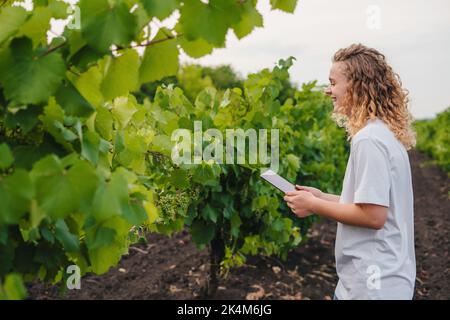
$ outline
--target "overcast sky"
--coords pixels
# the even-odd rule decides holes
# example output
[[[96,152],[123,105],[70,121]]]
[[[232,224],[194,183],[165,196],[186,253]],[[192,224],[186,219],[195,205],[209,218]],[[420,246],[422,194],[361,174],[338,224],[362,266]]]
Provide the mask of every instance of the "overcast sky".
[[[210,55],[197,60],[182,57],[182,61],[195,61],[207,65],[230,64],[243,75],[267,67],[272,67],[279,58],[291,56],[298,58],[291,70],[291,77],[295,82],[300,83],[316,79],[321,83],[327,83],[331,58],[335,51],[352,43],[359,42],[377,49],[386,55],[388,61],[401,78],[404,86],[410,91],[411,111],[416,118],[432,117],[450,105],[450,0],[371,0],[299,0],[294,15],[269,10],[269,0],[259,0],[259,8],[264,17],[264,28],[254,30],[252,34],[238,42],[231,31],[228,35],[226,48],[216,50]],[[376,18],[379,12],[379,25]]]
[[[231,30],[228,35],[226,49],[215,49],[212,54],[195,60],[182,54],[181,62],[192,62],[208,65],[230,64],[243,76],[267,67],[272,67],[279,59],[294,56],[297,60],[291,70],[291,79],[298,84],[316,79],[322,84],[328,83],[328,75],[332,56],[337,49],[359,42],[377,49],[385,55],[395,71],[400,75],[404,87],[410,91],[411,109],[414,116],[419,119],[432,117],[450,105],[450,0],[299,0],[294,14],[288,14],[278,10],[270,11],[269,0],[259,0],[258,7],[264,18],[264,28],[257,28],[248,36],[238,41]],[[179,15],[175,13],[161,24],[172,27]],[[61,33],[64,24],[52,22],[55,33]],[[64,0],[75,4],[78,0]],[[157,28],[152,28],[152,32],[156,32]]]

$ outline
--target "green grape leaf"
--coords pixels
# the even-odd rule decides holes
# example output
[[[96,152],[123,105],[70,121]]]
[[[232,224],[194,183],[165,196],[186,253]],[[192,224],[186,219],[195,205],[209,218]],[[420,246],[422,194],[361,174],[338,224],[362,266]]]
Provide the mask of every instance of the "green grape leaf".
[[[107,140],[111,140],[112,138],[113,126],[113,117],[110,111],[104,107],[100,107],[97,109],[97,113],[95,119],[95,128],[103,138]]]
[[[133,39],[137,31],[136,17],[130,13],[125,3],[121,1],[95,0],[97,1],[87,0],[80,0],[79,4],[81,15],[81,28],[82,34],[90,46],[101,52],[107,52],[112,44],[124,46],[128,45]]]
[[[162,41],[150,45],[146,47],[139,73],[140,75],[140,83],[156,81],[168,76],[175,75],[179,66],[179,52],[176,39],[169,39],[164,31],[160,30],[152,41]]]
[[[92,131],[88,131],[83,134],[83,137],[81,145],[81,155],[95,166],[97,165],[99,157],[100,137],[97,132]]]
[[[157,208],[153,202],[145,201],[144,200],[143,205],[145,210],[147,214],[148,222],[150,223],[154,223],[159,217],[159,213]]]
[[[44,226],[40,228],[40,232],[42,236],[44,239],[52,244],[55,242],[55,237],[54,235],[47,226]]]
[[[127,253],[128,249],[128,234],[130,229],[130,225],[125,220],[118,217],[113,217],[103,222],[102,228],[110,229],[114,230],[116,234],[113,241],[107,246],[106,242],[111,240],[111,232],[108,231],[103,233],[97,243],[98,247],[94,249],[89,249],[89,257],[91,261],[92,271],[98,274],[104,273],[109,270],[109,268],[117,264],[123,254]]]
[[[93,66],[76,78],[72,78],[71,81],[83,97],[93,106],[98,107],[102,104],[104,99],[100,88],[103,78],[102,74],[98,66]]]
[[[150,28],[150,22],[153,18],[154,17],[148,15],[147,11],[141,6],[143,5],[138,5],[133,12],[133,13],[136,17],[137,25],[137,30],[141,30],[138,36],[134,39],[138,42],[141,42],[145,40],[147,35],[143,29],[145,27],[147,27],[149,33],[151,31]]]
[[[158,0],[141,0],[142,3],[148,14],[151,16],[157,17],[160,21],[168,17],[179,5],[180,0],[166,0],[162,1]]]
[[[63,219],[58,219],[56,223],[55,224],[55,236],[58,241],[62,244],[67,252],[74,252],[78,251],[80,246],[78,236],[71,233],[70,232],[68,227],[66,223]]]
[[[297,0],[270,0],[270,2],[272,9],[279,9],[286,12],[291,13],[293,13],[295,10],[297,4]]]
[[[288,154],[286,157],[286,159],[290,168],[293,172],[298,172],[298,171],[300,167],[300,158],[296,156],[293,154]]]
[[[63,1],[59,0],[49,0],[48,7],[52,12],[55,19],[65,19],[69,16],[68,12],[69,4]]]
[[[202,38],[214,45],[219,47],[224,45],[227,31],[233,25],[239,22],[240,18],[240,13],[239,6],[237,1],[219,0],[210,0],[207,5],[199,0],[185,0],[184,4],[180,10],[180,23],[182,26],[183,34],[191,41],[198,38]]]
[[[30,202],[34,194],[34,188],[28,173],[22,169],[16,169],[14,173],[4,178],[0,183],[0,203],[2,204],[0,207],[0,225],[2,220],[6,223],[18,223],[20,219],[30,208]]]
[[[108,271],[111,267],[116,265],[120,260],[121,256],[127,252],[127,248],[125,242],[121,245],[117,244],[115,242],[108,246],[103,246],[89,251],[89,257],[91,261],[92,266],[91,267],[93,272],[97,274],[102,274]]]
[[[14,158],[12,153],[8,145],[4,143],[0,144],[0,169],[5,169],[11,166],[14,161]]]
[[[119,96],[126,95],[131,91],[135,91],[138,87],[139,73],[139,57],[137,51],[132,49],[128,49],[120,56],[116,58],[112,58],[108,68],[107,68],[105,76],[101,85],[101,90],[106,101],[111,100]]]
[[[240,39],[250,34],[255,27],[263,27],[263,18],[261,14],[257,10],[248,0],[242,7],[241,12],[241,20],[237,24],[233,25],[234,32],[238,39]]]
[[[165,134],[170,135],[171,135],[174,130],[178,129],[178,124],[179,118],[177,114],[169,111],[163,111],[164,115],[165,123],[163,127],[162,125],[162,128]]]
[[[215,228],[214,224],[205,222],[201,220],[195,220],[192,224],[190,228],[190,233],[195,244],[200,248],[201,248],[210,243],[213,238],[214,238],[215,234]]]
[[[124,207],[128,205],[129,201],[127,183],[126,179],[121,172],[117,171],[112,174],[109,182],[101,182],[96,191],[93,202],[92,213],[93,217],[98,221],[103,221],[115,216],[120,216]]]
[[[60,160],[55,156],[50,155],[35,163],[31,172],[30,173],[31,178],[35,186],[36,192],[36,198],[41,209],[54,219],[64,218],[69,214],[74,212],[79,206],[79,198],[73,185],[69,178],[64,172]]]
[[[150,150],[156,151],[168,156],[171,156],[172,152],[172,148],[174,144],[171,140],[169,136],[161,134],[162,135],[156,135],[153,140],[150,146]]]
[[[203,165],[197,165],[195,168],[194,173],[192,179],[193,182],[195,182],[208,186],[215,186],[219,184],[213,170],[211,166],[206,164],[201,164]]]
[[[88,102],[70,82],[66,82],[60,86],[58,90],[55,95],[56,100],[59,105],[64,109],[66,115],[75,116],[85,117],[90,115],[95,110],[93,106]]]
[[[27,296],[26,289],[21,276],[19,274],[13,273],[6,276],[4,284],[0,288],[0,300],[19,300],[23,299]]]
[[[133,115],[137,110],[135,102],[130,95],[129,97],[119,97],[115,99],[111,110],[112,114],[119,125],[119,129],[122,129],[126,127],[130,121]]]
[[[189,181],[188,176],[186,171],[181,169],[175,169],[170,175],[169,179],[170,183],[171,184],[180,189],[185,189],[189,187]]]
[[[199,58],[208,54],[212,53],[214,46],[205,40],[201,38],[199,38],[195,40],[189,41],[186,37],[182,36],[178,38],[178,42],[183,50],[186,54],[193,58]]]
[[[83,37],[80,30],[76,29],[69,29],[62,35],[64,35],[68,38],[67,40],[69,48],[69,54],[68,59],[72,59],[72,57],[84,47],[88,44],[87,43],[86,41]]]
[[[71,141],[69,142],[76,140],[78,137],[73,131],[67,128],[60,122],[55,121],[54,124],[55,127],[59,129],[65,141]]]
[[[34,0],[33,3],[35,7],[44,7],[48,5],[49,0]]]
[[[202,217],[206,220],[210,220],[214,223],[218,223],[217,222],[218,213],[217,210],[212,207],[208,204],[206,204],[201,213]]]
[[[38,7],[33,10],[31,17],[21,26],[18,32],[17,36],[25,36],[33,40],[33,46],[36,47],[40,44],[45,45],[47,44],[47,32],[50,28],[50,20],[52,16],[52,13],[50,9],[46,7]]]
[[[237,211],[234,211],[232,216],[231,217],[230,221],[231,223],[231,233],[233,237],[238,237],[240,232],[240,227],[242,223],[242,221]]]
[[[89,249],[90,250],[94,250],[99,248],[102,247],[110,245],[114,240],[116,235],[116,231],[114,229],[102,227],[98,227],[100,228],[94,228],[87,233],[86,242]]]
[[[55,52],[47,55],[41,56],[33,54],[32,49],[31,40],[27,38],[16,38],[11,43],[10,47],[12,60],[12,64],[7,69],[1,80],[4,86],[4,91],[6,98],[18,103],[32,103],[36,104],[44,102],[54,93],[60,84],[64,76],[65,70],[65,63],[59,54]]]
[[[19,126],[24,134],[26,134],[31,131],[39,121],[39,116],[42,112],[42,108],[30,105],[23,109],[22,108],[15,112],[6,112],[5,117],[5,125],[9,128],[14,129]]]
[[[47,106],[44,107],[44,114],[40,115],[39,118],[42,121],[44,129],[53,136],[54,139],[68,150],[73,150],[73,148],[68,141],[74,141],[78,137],[71,131],[63,126],[62,122],[64,121],[64,112],[60,106],[58,105],[53,97],[51,97]]]
[[[11,36],[15,34],[23,24],[27,18],[28,14],[26,10],[21,7],[17,6],[15,7],[7,7],[1,8],[0,15],[0,45],[7,39]]]
[[[148,217],[147,213],[143,206],[142,205],[135,202],[129,205],[126,205],[121,208],[123,208],[122,215],[126,221],[133,225],[141,225]]]

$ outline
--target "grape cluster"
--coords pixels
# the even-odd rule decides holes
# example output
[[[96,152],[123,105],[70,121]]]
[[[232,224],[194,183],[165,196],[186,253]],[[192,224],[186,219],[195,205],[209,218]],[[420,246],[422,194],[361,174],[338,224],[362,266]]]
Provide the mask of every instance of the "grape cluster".
[[[180,217],[180,216],[185,217],[187,213],[187,210],[191,202],[197,199],[199,195],[199,188],[192,188],[192,189],[172,191],[163,191],[158,194],[158,198],[156,204],[160,211],[160,216],[166,221],[172,221]]]
[[[12,142],[16,145],[38,145],[42,143],[43,139],[43,130],[41,126],[37,126],[37,127],[33,129],[31,133],[24,134],[24,133],[20,127],[12,128],[8,128],[5,124],[0,122],[0,135],[7,139],[8,141]]]

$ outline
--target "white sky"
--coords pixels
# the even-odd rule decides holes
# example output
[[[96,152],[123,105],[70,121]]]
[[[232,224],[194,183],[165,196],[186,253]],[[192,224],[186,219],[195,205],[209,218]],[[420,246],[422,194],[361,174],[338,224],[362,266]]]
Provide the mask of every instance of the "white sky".
[[[322,84],[328,82],[328,75],[332,56],[337,49],[359,42],[377,49],[386,55],[388,61],[401,78],[404,86],[410,91],[411,109],[414,116],[419,119],[432,117],[450,105],[450,0],[299,0],[294,14],[288,14],[278,10],[270,11],[269,0],[259,0],[258,8],[264,18],[264,28],[255,29],[250,35],[238,41],[231,30],[227,37],[226,49],[217,49],[211,54],[199,59],[192,59],[184,55],[180,56],[182,62],[193,62],[205,65],[231,64],[243,76],[267,67],[272,67],[279,59],[294,56],[297,60],[291,69],[291,79],[298,84],[316,79]],[[164,21],[163,25],[174,26],[178,13]],[[54,32],[58,34],[62,31],[63,24],[57,22],[52,24]],[[75,4],[76,0],[64,0]],[[153,26],[152,33],[157,30]]]

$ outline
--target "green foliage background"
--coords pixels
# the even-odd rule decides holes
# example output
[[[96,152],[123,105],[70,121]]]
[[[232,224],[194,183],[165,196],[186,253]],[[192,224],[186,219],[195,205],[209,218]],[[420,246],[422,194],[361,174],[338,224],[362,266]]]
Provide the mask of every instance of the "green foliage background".
[[[415,123],[415,129],[417,133],[417,149],[430,155],[438,165],[450,175],[450,107],[437,115],[434,119],[417,121]]]
[[[25,295],[22,283],[35,280],[56,283],[67,280],[66,266],[77,264],[83,274],[90,272],[101,274],[116,265],[131,243],[138,241],[147,229],[169,235],[187,226],[200,249],[220,235],[224,240],[226,255],[222,265],[225,269],[243,262],[247,254],[277,254],[283,257],[303,240],[313,218],[298,220],[287,210],[279,192],[259,179],[260,165],[233,165],[202,163],[198,165],[175,165],[170,158],[174,143],[170,138],[173,131],[179,128],[192,129],[193,121],[202,121],[203,128],[280,129],[280,173],[292,181],[312,185],[330,192],[338,192],[345,165],[346,147],[344,132],[330,121],[331,102],[313,82],[297,90],[290,84],[288,70],[294,59],[281,60],[273,69],[265,69],[242,80],[225,67],[218,69],[187,67],[178,75],[180,50],[195,58],[208,54],[215,48],[224,46],[226,33],[231,29],[239,39],[264,23],[256,7],[257,1],[211,0],[206,4],[198,0],[80,0],[81,29],[64,28],[63,35],[47,42],[50,19],[66,19],[68,4],[57,0],[35,0],[33,11],[11,6],[12,1],[1,2],[0,17],[0,204],[0,298],[20,298]],[[152,38],[147,25],[154,19],[162,20],[179,10],[180,17],[174,29],[160,28]],[[270,0],[272,8],[294,12],[296,0]],[[137,53],[137,47],[146,48],[142,56]],[[169,85],[171,76],[176,84]]]

